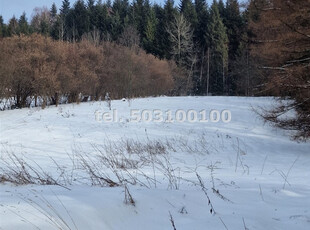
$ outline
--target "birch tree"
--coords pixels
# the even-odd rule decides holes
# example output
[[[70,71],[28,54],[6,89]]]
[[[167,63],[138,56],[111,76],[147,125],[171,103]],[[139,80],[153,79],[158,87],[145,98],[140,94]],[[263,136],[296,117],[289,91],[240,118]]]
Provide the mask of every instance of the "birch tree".
[[[182,14],[177,14],[174,18],[173,22],[167,28],[167,33],[168,31],[170,41],[172,45],[172,51],[171,53],[178,66],[185,68],[188,72],[187,89],[189,89],[192,81],[193,69],[196,62],[197,58],[193,50],[193,31],[189,22],[188,23]]]

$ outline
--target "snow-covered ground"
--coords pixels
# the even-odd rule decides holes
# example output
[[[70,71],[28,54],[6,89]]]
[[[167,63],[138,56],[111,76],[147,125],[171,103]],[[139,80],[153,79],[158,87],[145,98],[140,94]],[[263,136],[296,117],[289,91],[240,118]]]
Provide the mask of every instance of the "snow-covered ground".
[[[43,109],[35,108],[0,112],[0,140],[1,150],[0,161],[1,175],[26,163],[25,167],[33,174],[29,166],[41,173],[45,172],[57,181],[60,185],[45,185],[31,184],[19,186],[6,182],[0,184],[0,229],[174,229],[172,221],[177,229],[310,229],[310,143],[298,143],[291,140],[289,132],[274,128],[265,123],[253,112],[252,108],[272,106],[275,102],[270,98],[218,97],[159,97],[153,98],[136,99],[129,101],[112,101],[112,109],[117,110],[118,122],[98,122],[95,118],[99,111],[109,111],[106,103],[100,102],[63,105]],[[232,118],[229,123],[217,122],[131,122],[130,111],[134,109],[157,109],[164,112],[171,109],[172,113],[179,109],[200,111],[223,110],[231,111]],[[125,183],[136,205],[125,204]],[[94,174],[113,180],[118,186],[111,187],[101,178],[96,178]],[[17,159],[23,162],[18,165]]]

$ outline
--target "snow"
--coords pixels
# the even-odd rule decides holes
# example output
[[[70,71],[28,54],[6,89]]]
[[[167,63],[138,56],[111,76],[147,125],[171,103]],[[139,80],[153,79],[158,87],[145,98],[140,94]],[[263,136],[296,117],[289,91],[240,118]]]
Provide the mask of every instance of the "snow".
[[[275,128],[263,122],[252,109],[259,107],[271,107],[276,103],[273,98],[263,97],[258,98],[236,97],[159,97],[128,100],[112,100],[112,109],[116,110],[121,122],[98,122],[95,118],[96,111],[110,112],[105,102],[91,102],[47,107],[46,109],[33,108],[0,112],[0,142],[1,148],[0,169],[6,167],[4,162],[8,162],[12,153],[37,168],[40,167],[54,177],[61,175],[54,161],[67,173],[73,177],[62,186],[52,185],[16,185],[6,182],[0,184],[0,229],[167,229],[173,229],[170,219],[169,212],[173,218],[177,230],[188,229],[310,229],[310,143],[298,143],[290,139],[290,132]],[[152,156],[123,153],[126,159],[138,162],[138,169],[128,169],[142,182],[150,186],[126,184],[135,202],[135,207],[124,203],[124,186],[110,187],[93,186],[86,172],[82,170],[77,155],[88,156],[107,175],[115,179],[113,172],[99,164],[96,157],[99,150],[112,146],[111,155],[117,146],[122,146],[126,141],[140,143],[170,143],[174,148],[166,147],[167,153]],[[174,112],[179,109],[200,111],[204,109],[208,112],[213,109],[221,111],[225,109],[231,111],[232,119],[230,123],[174,122],[129,122],[131,109],[158,109],[162,111],[170,110]],[[168,173],[158,166],[145,165],[138,161],[146,158],[159,160],[167,163],[166,167],[175,180],[170,184]],[[201,177],[216,213],[211,215],[207,197],[200,186],[196,173]],[[139,169],[149,177],[157,180],[156,184],[149,181],[145,177],[138,173]],[[228,200],[224,200],[212,190],[213,184],[215,189]],[[124,179],[130,179],[123,170]]]

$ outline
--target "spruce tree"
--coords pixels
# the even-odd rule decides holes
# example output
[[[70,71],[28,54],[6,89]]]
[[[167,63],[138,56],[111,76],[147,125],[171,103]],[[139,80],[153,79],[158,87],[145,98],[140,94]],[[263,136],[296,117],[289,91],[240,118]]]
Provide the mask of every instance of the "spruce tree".
[[[90,27],[89,24],[89,15],[86,7],[83,1],[84,0],[79,0],[74,4],[73,13],[73,21],[71,21],[73,28],[75,27],[76,31],[75,38],[72,39],[75,39],[80,40],[83,34],[89,32]]]
[[[95,0],[88,0],[87,3],[87,8],[89,20],[89,30],[92,31],[96,28],[97,22],[97,17],[95,4]]]
[[[61,18],[59,15],[57,15],[55,21],[52,25],[50,31],[50,35],[53,39],[58,40],[64,39],[63,38],[62,34],[63,30],[63,26],[62,28],[63,24]]]
[[[57,8],[55,3],[53,3],[51,8],[50,10],[51,22],[50,35],[52,38],[56,40],[63,39],[63,22],[61,16],[57,14]]]
[[[66,16],[69,12],[70,8],[70,1],[68,0],[63,0],[62,2],[62,6],[60,10],[61,15],[62,15]]]
[[[115,0],[113,3],[112,9],[114,14],[115,13],[118,12],[119,15],[122,23],[125,23],[125,18],[128,17],[129,9],[129,4],[128,0]]]
[[[197,23],[195,29],[195,39],[198,43],[202,44],[205,43],[204,34],[207,29],[208,17],[208,7],[206,1],[207,0],[195,0],[195,7],[197,18]]]
[[[133,4],[131,12],[131,20],[136,27],[138,31],[140,36],[140,40],[143,41],[145,38],[145,31],[147,20],[150,10],[150,5],[148,0],[137,0],[133,2]]]
[[[107,0],[105,4],[106,5],[108,9],[112,7],[112,1],[111,0]]]
[[[50,21],[51,23],[50,36],[54,38],[55,39],[57,38],[56,33],[57,35],[57,30],[60,29],[56,27],[57,17],[58,17],[57,12],[57,8],[55,3],[53,3],[51,8],[50,11]]]
[[[163,7],[157,4],[156,3],[153,7],[154,12],[155,14],[156,22],[155,35],[153,47],[153,54],[161,59],[164,58],[165,54],[164,45],[165,47],[165,40],[168,40],[164,38],[166,30],[164,26],[162,25],[165,25],[165,16]]]
[[[108,9],[106,4],[97,4],[96,7],[97,22],[96,26],[99,30],[102,35],[107,34],[108,28],[108,21],[109,23],[108,16]]]
[[[122,32],[122,24],[120,16],[118,10],[110,19],[109,32],[112,37],[112,40],[115,41],[116,41]]]
[[[8,27],[8,36],[12,36],[18,34],[19,26],[18,27],[18,22],[15,16],[14,16],[9,20]]]
[[[87,8],[89,9],[93,9],[95,6],[95,0],[87,0]]]
[[[60,9],[60,20],[58,21],[59,25],[59,39],[64,40],[62,39],[69,40],[70,34],[70,33],[72,30],[72,29],[69,24],[70,3],[70,1],[68,0],[63,0],[62,2],[62,6]]]
[[[237,0],[227,0],[226,5],[224,23],[227,29],[227,33],[229,40],[229,56],[230,60],[234,60],[237,54],[239,48],[240,42],[240,38],[245,30],[243,20],[241,15],[240,10],[239,4]]]
[[[195,28],[198,20],[197,21],[197,16],[194,5],[192,2],[192,0],[181,0],[179,7],[180,13],[182,13],[185,19],[191,24],[193,30]]]
[[[227,33],[229,41],[228,52],[229,61],[228,64],[229,81],[228,82],[229,88],[232,92],[236,91],[236,82],[239,77],[235,68],[235,63],[240,56],[241,55],[249,52],[242,49],[248,48],[245,43],[242,48],[241,43],[242,39],[246,34],[246,26],[239,9],[240,8],[239,4],[237,0],[227,0],[224,15],[223,21],[227,29]],[[243,39],[244,42],[247,39]]]
[[[3,18],[0,14],[0,38],[5,36],[4,33],[4,27]]]
[[[205,38],[205,34],[208,28],[207,27],[209,20],[208,6],[207,5],[206,0],[195,0],[195,8],[197,16],[197,20],[198,20],[194,31],[194,35],[195,49],[198,54],[197,61],[197,65],[196,76],[194,80],[194,85],[196,93],[200,94],[204,94],[205,88],[204,86],[206,73],[205,69],[206,67],[207,46],[207,42]]]
[[[174,21],[175,17],[177,14],[178,13],[176,8],[174,6],[174,0],[168,0],[165,2],[164,9],[164,15],[163,24],[158,24],[159,27],[158,32],[159,30],[158,34],[160,37],[160,46],[163,51],[165,59],[171,59],[172,57],[172,44],[169,38],[169,34],[167,32],[167,27]]]
[[[18,33],[23,34],[27,34],[25,35],[29,34],[30,30],[29,32],[29,26],[27,21],[26,14],[24,11],[23,13],[20,17],[18,23],[19,29]]]
[[[50,10],[50,14],[52,19],[55,19],[57,15],[57,8],[55,3],[53,3]]]
[[[226,14],[225,9],[225,5],[223,1],[224,0],[219,0],[218,3],[217,3],[220,15],[222,17],[224,24],[225,22],[225,12]]]
[[[151,7],[150,13],[147,18],[147,21],[145,31],[145,37],[143,41],[143,46],[146,51],[153,54],[155,53],[155,38],[156,32],[157,20],[154,9],[152,8]]]
[[[166,0],[164,7],[165,17],[164,15],[166,23],[171,22],[174,20],[177,12],[177,10],[174,6],[174,0]]]
[[[223,23],[222,19],[220,16],[218,8],[216,1],[214,1],[211,7],[210,12],[210,21],[208,25],[208,32],[206,35],[210,49],[210,82],[207,82],[210,92],[217,94],[223,94],[225,91],[226,79],[227,71],[228,49],[228,38],[226,32],[226,28]]]

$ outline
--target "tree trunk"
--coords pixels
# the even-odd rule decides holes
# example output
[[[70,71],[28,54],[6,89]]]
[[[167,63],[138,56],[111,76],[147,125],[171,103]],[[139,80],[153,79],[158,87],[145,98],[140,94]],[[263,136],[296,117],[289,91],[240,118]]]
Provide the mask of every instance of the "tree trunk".
[[[203,70],[204,56],[204,49],[203,47],[202,56],[200,70],[200,80],[199,78],[200,87],[201,89],[199,90],[203,91],[202,87],[203,89],[203,76],[202,78],[203,74]]]
[[[208,59],[207,64],[207,86],[206,89],[207,87],[206,91],[208,96],[209,94],[209,86],[210,72],[210,48],[208,47],[207,55]]]
[[[223,96],[225,93],[225,66],[224,55],[222,55],[222,76],[223,84],[222,82],[223,86]]]
[[[246,82],[246,88],[245,95],[248,96],[249,96],[249,51],[247,46],[246,54],[247,52],[246,56],[247,54],[247,67]]]

